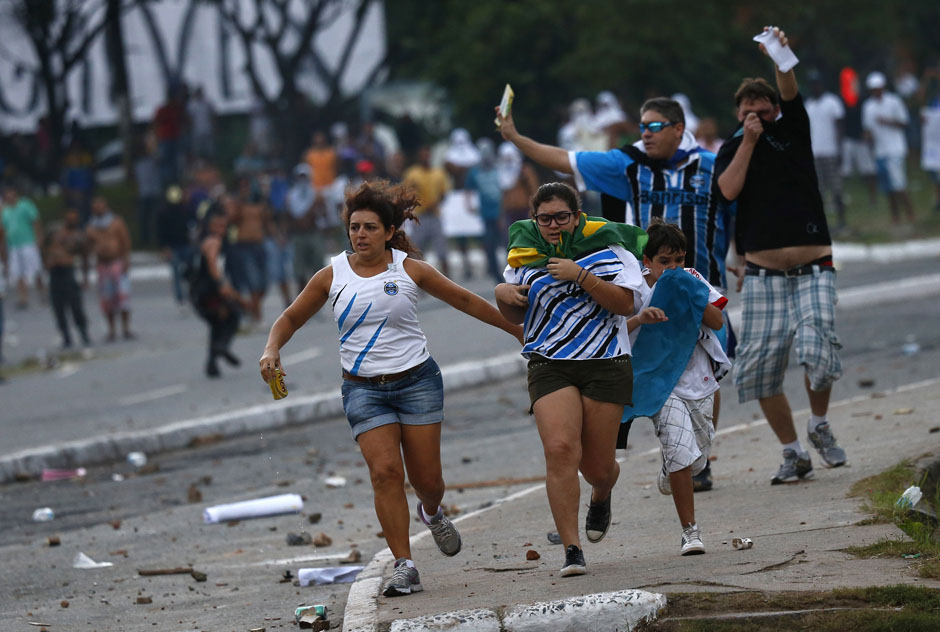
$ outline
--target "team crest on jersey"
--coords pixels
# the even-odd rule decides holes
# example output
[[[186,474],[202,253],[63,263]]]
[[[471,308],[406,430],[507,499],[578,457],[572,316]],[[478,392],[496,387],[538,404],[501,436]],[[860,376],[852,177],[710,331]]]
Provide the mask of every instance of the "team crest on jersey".
[[[700,187],[705,184],[705,177],[699,174],[696,174],[690,178],[690,184],[695,187]]]
[[[384,292],[388,295],[392,296],[397,295],[399,291],[399,286],[393,281],[391,281],[384,284]]]

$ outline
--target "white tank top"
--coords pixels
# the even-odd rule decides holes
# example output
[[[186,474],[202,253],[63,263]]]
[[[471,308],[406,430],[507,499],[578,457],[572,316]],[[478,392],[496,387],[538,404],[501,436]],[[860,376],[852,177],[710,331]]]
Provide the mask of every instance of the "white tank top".
[[[400,372],[418,365],[430,357],[425,336],[419,325],[416,308],[418,288],[405,271],[403,263],[407,256],[403,251],[392,249],[393,261],[384,272],[369,278],[360,277],[353,271],[344,252],[331,259],[333,278],[329,293],[334,319],[338,325],[342,368],[351,374],[366,377]]]

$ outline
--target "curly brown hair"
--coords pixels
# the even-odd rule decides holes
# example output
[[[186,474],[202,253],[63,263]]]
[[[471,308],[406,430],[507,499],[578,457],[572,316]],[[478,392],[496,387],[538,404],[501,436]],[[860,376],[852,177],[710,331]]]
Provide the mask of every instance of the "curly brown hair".
[[[347,190],[342,220],[348,234],[351,214],[356,211],[367,210],[375,212],[384,228],[395,227],[395,231],[391,239],[386,244],[386,249],[393,248],[403,251],[409,256],[420,259],[422,254],[409,239],[401,227],[405,220],[410,219],[419,222],[412,211],[417,205],[417,197],[414,192],[401,185],[394,185],[384,180],[364,182],[357,190]]]

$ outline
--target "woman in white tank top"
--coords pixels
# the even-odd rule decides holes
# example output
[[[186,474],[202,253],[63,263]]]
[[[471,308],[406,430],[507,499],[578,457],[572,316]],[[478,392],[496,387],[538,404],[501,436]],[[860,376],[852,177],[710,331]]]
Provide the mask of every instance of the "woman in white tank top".
[[[281,367],[279,350],[306,321],[329,303],[339,330],[340,354],[344,380],[342,388],[344,411],[370,471],[376,512],[388,545],[396,559],[394,572],[383,588],[387,597],[423,590],[412,559],[409,541],[409,512],[404,486],[405,470],[401,455],[407,460],[409,481],[419,499],[417,514],[428,527],[439,549],[446,555],[456,555],[461,547],[460,535],[439,507],[445,490],[440,459],[440,437],[443,414],[443,387],[439,368],[427,350],[427,342],[416,316],[418,288],[471,316],[506,331],[521,342],[522,328],[509,322],[487,301],[451,281],[428,264],[411,256],[417,253],[405,234],[397,229],[407,219],[413,219],[414,195],[385,183],[366,183],[347,196],[343,217],[353,254],[343,252],[331,259],[331,264],[317,272],[298,297],[273,324],[260,364],[262,378],[268,382]]]

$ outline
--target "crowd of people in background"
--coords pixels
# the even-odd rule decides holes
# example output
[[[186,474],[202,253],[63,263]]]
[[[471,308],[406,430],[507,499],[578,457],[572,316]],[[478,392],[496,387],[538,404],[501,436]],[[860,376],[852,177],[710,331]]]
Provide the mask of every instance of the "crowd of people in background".
[[[578,184],[564,173],[537,170],[512,143],[485,136],[474,141],[465,129],[454,129],[446,140],[431,143],[419,125],[406,116],[395,127],[371,121],[335,121],[315,129],[303,153],[288,157],[267,112],[259,107],[250,114],[242,148],[226,170],[219,156],[219,117],[201,87],[175,84],[133,146],[134,212],[124,207],[113,213],[96,189],[95,158],[85,133],[74,124],[66,137],[61,176],[62,208],[55,222],[47,221],[15,178],[4,178],[0,296],[0,337],[3,297],[12,298],[14,308],[27,308],[30,286],[35,286],[40,302],[50,302],[64,348],[74,344],[67,317],[70,313],[86,350],[91,344],[88,321],[82,308],[81,294],[95,270],[100,307],[107,325],[106,340],[135,335],[130,326],[130,247],[160,250],[172,270],[172,294],[182,313],[201,299],[190,296],[210,215],[225,218],[223,247],[229,307],[247,315],[254,327],[262,322],[262,302],[271,285],[287,306],[331,254],[348,246],[340,218],[345,192],[370,179],[404,183],[417,192],[419,203],[405,230],[425,256],[448,276],[473,277],[472,243],[477,241],[484,256],[483,274],[500,283],[508,226],[529,216],[529,202],[542,180],[555,179]],[[908,72],[898,77],[892,92],[882,71],[861,75],[849,67],[832,76],[811,71],[804,89],[818,179],[835,236],[845,234],[853,201],[846,198],[843,180],[854,175],[861,176],[872,204],[879,188],[887,197],[893,221],[900,226],[916,219],[908,188],[908,147],[921,147],[921,165],[936,186],[936,212],[940,204],[940,65],[925,69],[919,80]],[[603,151],[628,146],[641,137],[639,122],[626,113],[615,93],[602,90],[593,103],[583,98],[572,101],[557,134],[557,145],[568,151]],[[670,97],[683,108],[686,131],[702,150],[718,152],[725,123],[713,117],[698,118],[687,95],[678,92]],[[599,193],[584,191],[585,210],[599,214],[605,202]],[[50,152],[42,120],[35,138],[39,155]],[[460,270],[450,270],[452,260],[460,262]]]

